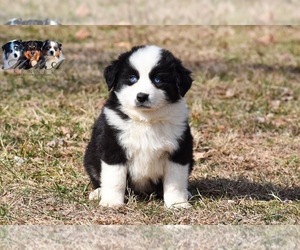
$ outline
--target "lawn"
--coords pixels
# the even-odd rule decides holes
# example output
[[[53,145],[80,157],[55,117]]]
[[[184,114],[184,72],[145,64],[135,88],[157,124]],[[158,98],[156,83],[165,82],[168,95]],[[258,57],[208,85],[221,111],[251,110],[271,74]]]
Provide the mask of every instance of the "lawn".
[[[47,75],[37,71],[10,72],[1,70],[0,80],[0,224],[147,224],[245,224],[250,225],[281,224],[300,224],[300,218],[300,27],[293,26],[82,26],[34,27],[14,27],[0,26],[0,41],[2,45],[11,39],[34,40],[52,39],[61,41],[66,59],[59,69]],[[88,195],[92,188],[82,165],[84,151],[89,138],[92,126],[108,94],[102,75],[103,69],[122,52],[138,44],[156,44],[173,52],[193,73],[194,83],[186,98],[190,113],[190,122],[194,139],[195,166],[190,179],[190,190],[193,196],[191,209],[176,211],[165,209],[162,201],[152,197],[145,200],[130,194],[127,205],[118,209],[100,207],[96,201],[88,201]]]

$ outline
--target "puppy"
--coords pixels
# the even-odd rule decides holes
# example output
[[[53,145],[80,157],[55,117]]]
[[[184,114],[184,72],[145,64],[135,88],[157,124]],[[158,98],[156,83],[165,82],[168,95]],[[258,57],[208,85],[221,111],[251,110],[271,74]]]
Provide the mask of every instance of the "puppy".
[[[41,49],[43,54],[43,55],[48,56],[52,56],[58,58],[60,57],[61,50],[62,44],[58,42],[54,41],[46,40],[43,44]]]
[[[43,57],[43,59],[40,64],[40,67],[46,69],[58,69],[62,62],[65,58],[63,55],[62,50],[62,44],[58,42],[54,41],[46,40],[43,44],[43,45],[41,49]]]
[[[40,59],[41,55],[41,48],[43,44],[43,42],[39,41],[25,41],[27,42],[23,42],[24,48],[24,55],[27,60],[28,64],[29,64],[28,67],[33,67],[37,64]]]
[[[23,53],[23,45],[21,40],[13,40],[8,42],[2,46],[3,54],[3,60],[4,64],[3,69],[15,68],[18,64],[19,60]]]
[[[135,47],[130,51],[122,54],[104,70],[104,77],[110,93],[109,97],[93,127],[91,139],[87,146],[84,158],[84,165],[95,190],[90,195],[90,199],[100,198],[100,205],[109,207],[123,205],[125,195],[126,185],[135,192],[150,194],[154,192],[163,193],[163,197],[166,207],[171,208],[175,207],[186,208],[190,206],[188,202],[188,178],[193,166],[193,141],[188,122],[188,111],[183,97],[192,85],[191,72],[183,66],[180,60],[175,57],[171,52],[153,45]]]

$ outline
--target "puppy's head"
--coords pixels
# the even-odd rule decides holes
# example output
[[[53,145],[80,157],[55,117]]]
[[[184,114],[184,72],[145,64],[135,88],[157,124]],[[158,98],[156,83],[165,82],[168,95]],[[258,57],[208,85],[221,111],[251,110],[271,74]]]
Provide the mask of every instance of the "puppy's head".
[[[113,61],[111,65],[104,70],[104,76],[109,89],[112,89],[116,94],[122,106],[133,109],[132,108],[145,111],[149,111],[158,109],[168,103],[175,103],[183,97],[191,86],[192,83],[191,72],[182,65],[181,61],[168,51],[152,45],[135,47],[131,51],[121,54],[117,60]]]
[[[32,55],[33,55],[38,51],[40,51],[43,43],[40,41],[25,41],[27,42],[23,42],[24,48],[24,50],[28,52]]]
[[[61,43],[54,41],[47,40],[43,43],[42,50],[44,55],[49,56],[54,56],[58,58],[59,58],[62,45]]]
[[[3,59],[6,60],[10,59],[8,58],[16,59],[16,60],[20,57],[23,50],[22,40],[13,40],[7,43],[2,46],[2,49],[4,53],[3,55],[4,55]]]

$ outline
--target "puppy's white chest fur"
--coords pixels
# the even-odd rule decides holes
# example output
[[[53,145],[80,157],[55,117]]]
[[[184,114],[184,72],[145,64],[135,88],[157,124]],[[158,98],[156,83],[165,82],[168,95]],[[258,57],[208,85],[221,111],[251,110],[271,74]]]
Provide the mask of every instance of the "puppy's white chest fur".
[[[171,104],[169,108],[163,108],[157,111],[154,115],[140,117],[134,116],[138,113],[129,113],[130,120],[124,120],[113,110],[106,108],[104,110],[108,123],[120,131],[118,138],[120,144],[122,145],[126,152],[128,160],[126,167],[135,188],[141,191],[148,191],[149,181],[156,182],[164,175],[165,167],[169,160],[169,155],[178,148],[178,140],[181,136],[186,128],[186,124],[188,113],[184,101],[175,104]]]

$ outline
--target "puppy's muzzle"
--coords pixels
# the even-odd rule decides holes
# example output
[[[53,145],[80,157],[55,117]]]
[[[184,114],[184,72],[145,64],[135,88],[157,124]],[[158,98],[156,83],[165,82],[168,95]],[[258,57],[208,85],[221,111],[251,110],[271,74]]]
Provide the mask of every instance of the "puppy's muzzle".
[[[144,93],[140,92],[138,93],[136,98],[139,103],[143,103],[147,101],[149,98],[149,94]]]

